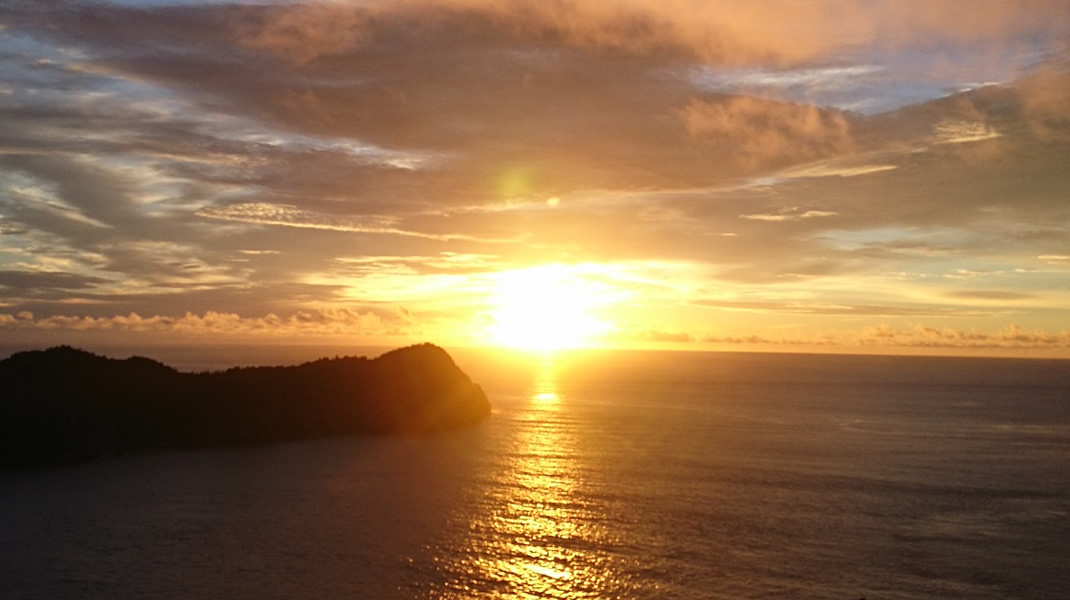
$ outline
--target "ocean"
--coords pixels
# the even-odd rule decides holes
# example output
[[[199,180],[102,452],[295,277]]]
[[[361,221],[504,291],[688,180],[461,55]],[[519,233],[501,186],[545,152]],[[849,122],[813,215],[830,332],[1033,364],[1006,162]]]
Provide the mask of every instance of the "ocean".
[[[428,437],[367,437],[118,457],[75,466],[0,473],[0,598],[459,599],[850,599],[1063,599],[1070,591],[1070,361],[681,352],[574,352],[543,356],[451,349],[460,367],[485,388],[494,407],[492,416],[472,429]],[[157,358],[190,370],[246,364],[219,349]]]

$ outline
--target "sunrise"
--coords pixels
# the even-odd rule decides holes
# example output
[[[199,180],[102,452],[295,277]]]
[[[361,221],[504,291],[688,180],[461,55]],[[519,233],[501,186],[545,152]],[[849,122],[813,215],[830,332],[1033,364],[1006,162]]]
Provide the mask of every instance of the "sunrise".
[[[1055,557],[1068,555],[1066,462],[1070,455],[1070,4],[1063,0],[16,0],[0,3],[0,376],[0,489],[0,557],[21,556],[25,568],[0,566],[0,597],[633,598],[1054,598],[1070,585]],[[131,498],[125,513],[108,498]]]

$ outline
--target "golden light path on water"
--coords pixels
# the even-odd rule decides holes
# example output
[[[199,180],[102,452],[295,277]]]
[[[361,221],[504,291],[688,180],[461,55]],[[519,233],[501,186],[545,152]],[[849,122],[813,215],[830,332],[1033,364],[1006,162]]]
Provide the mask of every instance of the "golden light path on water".
[[[442,565],[453,574],[436,597],[454,600],[465,598],[554,598],[567,599],[612,597],[630,586],[618,580],[608,548],[618,543],[605,524],[604,512],[584,489],[591,467],[582,465],[582,454],[571,419],[563,408],[566,399],[558,394],[553,354],[547,354],[537,366],[531,393],[522,410],[517,412],[511,448],[500,472],[487,488],[484,514],[470,521],[460,564]]]

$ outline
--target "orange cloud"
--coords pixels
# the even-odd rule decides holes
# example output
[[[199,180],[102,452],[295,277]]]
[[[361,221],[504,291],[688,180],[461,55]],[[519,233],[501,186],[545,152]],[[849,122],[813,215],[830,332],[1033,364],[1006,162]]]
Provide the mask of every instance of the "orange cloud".
[[[256,17],[262,14],[260,10],[248,10],[243,12],[251,20],[241,22],[236,26],[239,42],[246,47],[270,52],[287,57],[295,62],[304,63],[323,56],[340,54],[357,49],[367,42],[366,28],[369,16],[367,11],[339,3],[311,3],[295,5],[285,5],[272,11],[262,20]]]
[[[1069,14],[1061,0],[973,0],[966,11],[957,0],[934,0],[923,3],[907,3],[896,0],[825,0],[821,2],[799,2],[795,0],[721,0],[715,3],[702,0],[562,0],[555,2],[502,2],[498,0],[373,0],[359,3],[321,2],[273,8],[267,20],[248,23],[239,28],[246,46],[277,52],[299,62],[356,48],[364,42],[369,19],[402,15],[433,22],[448,14],[486,17],[502,31],[543,40],[559,39],[573,45],[643,53],[676,52],[713,64],[741,66],[759,64],[787,66],[808,62],[849,46],[867,43],[894,47],[938,41],[976,42],[1006,39],[1009,46],[1021,37],[1040,36],[1056,39],[1070,26]]]
[[[1033,136],[1042,141],[1070,141],[1070,87],[1070,73],[1051,70],[1046,70],[1033,76],[1020,81],[1016,87],[1023,106],[1026,120]]]
[[[809,160],[845,152],[852,146],[848,122],[843,113],[810,106],[772,101],[753,97],[739,96],[707,101],[693,99],[681,113],[687,132],[695,138],[713,140],[728,147],[730,159],[734,156],[749,164],[786,159],[797,160]]]

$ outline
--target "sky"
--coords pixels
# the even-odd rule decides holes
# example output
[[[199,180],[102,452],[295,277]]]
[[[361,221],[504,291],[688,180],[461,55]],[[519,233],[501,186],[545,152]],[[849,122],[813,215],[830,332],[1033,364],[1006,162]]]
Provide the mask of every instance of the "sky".
[[[5,345],[199,343],[402,345],[425,341],[460,347],[494,344],[1070,357],[1070,3],[1065,0],[562,0],[108,1],[20,0],[0,4],[0,339]]]

